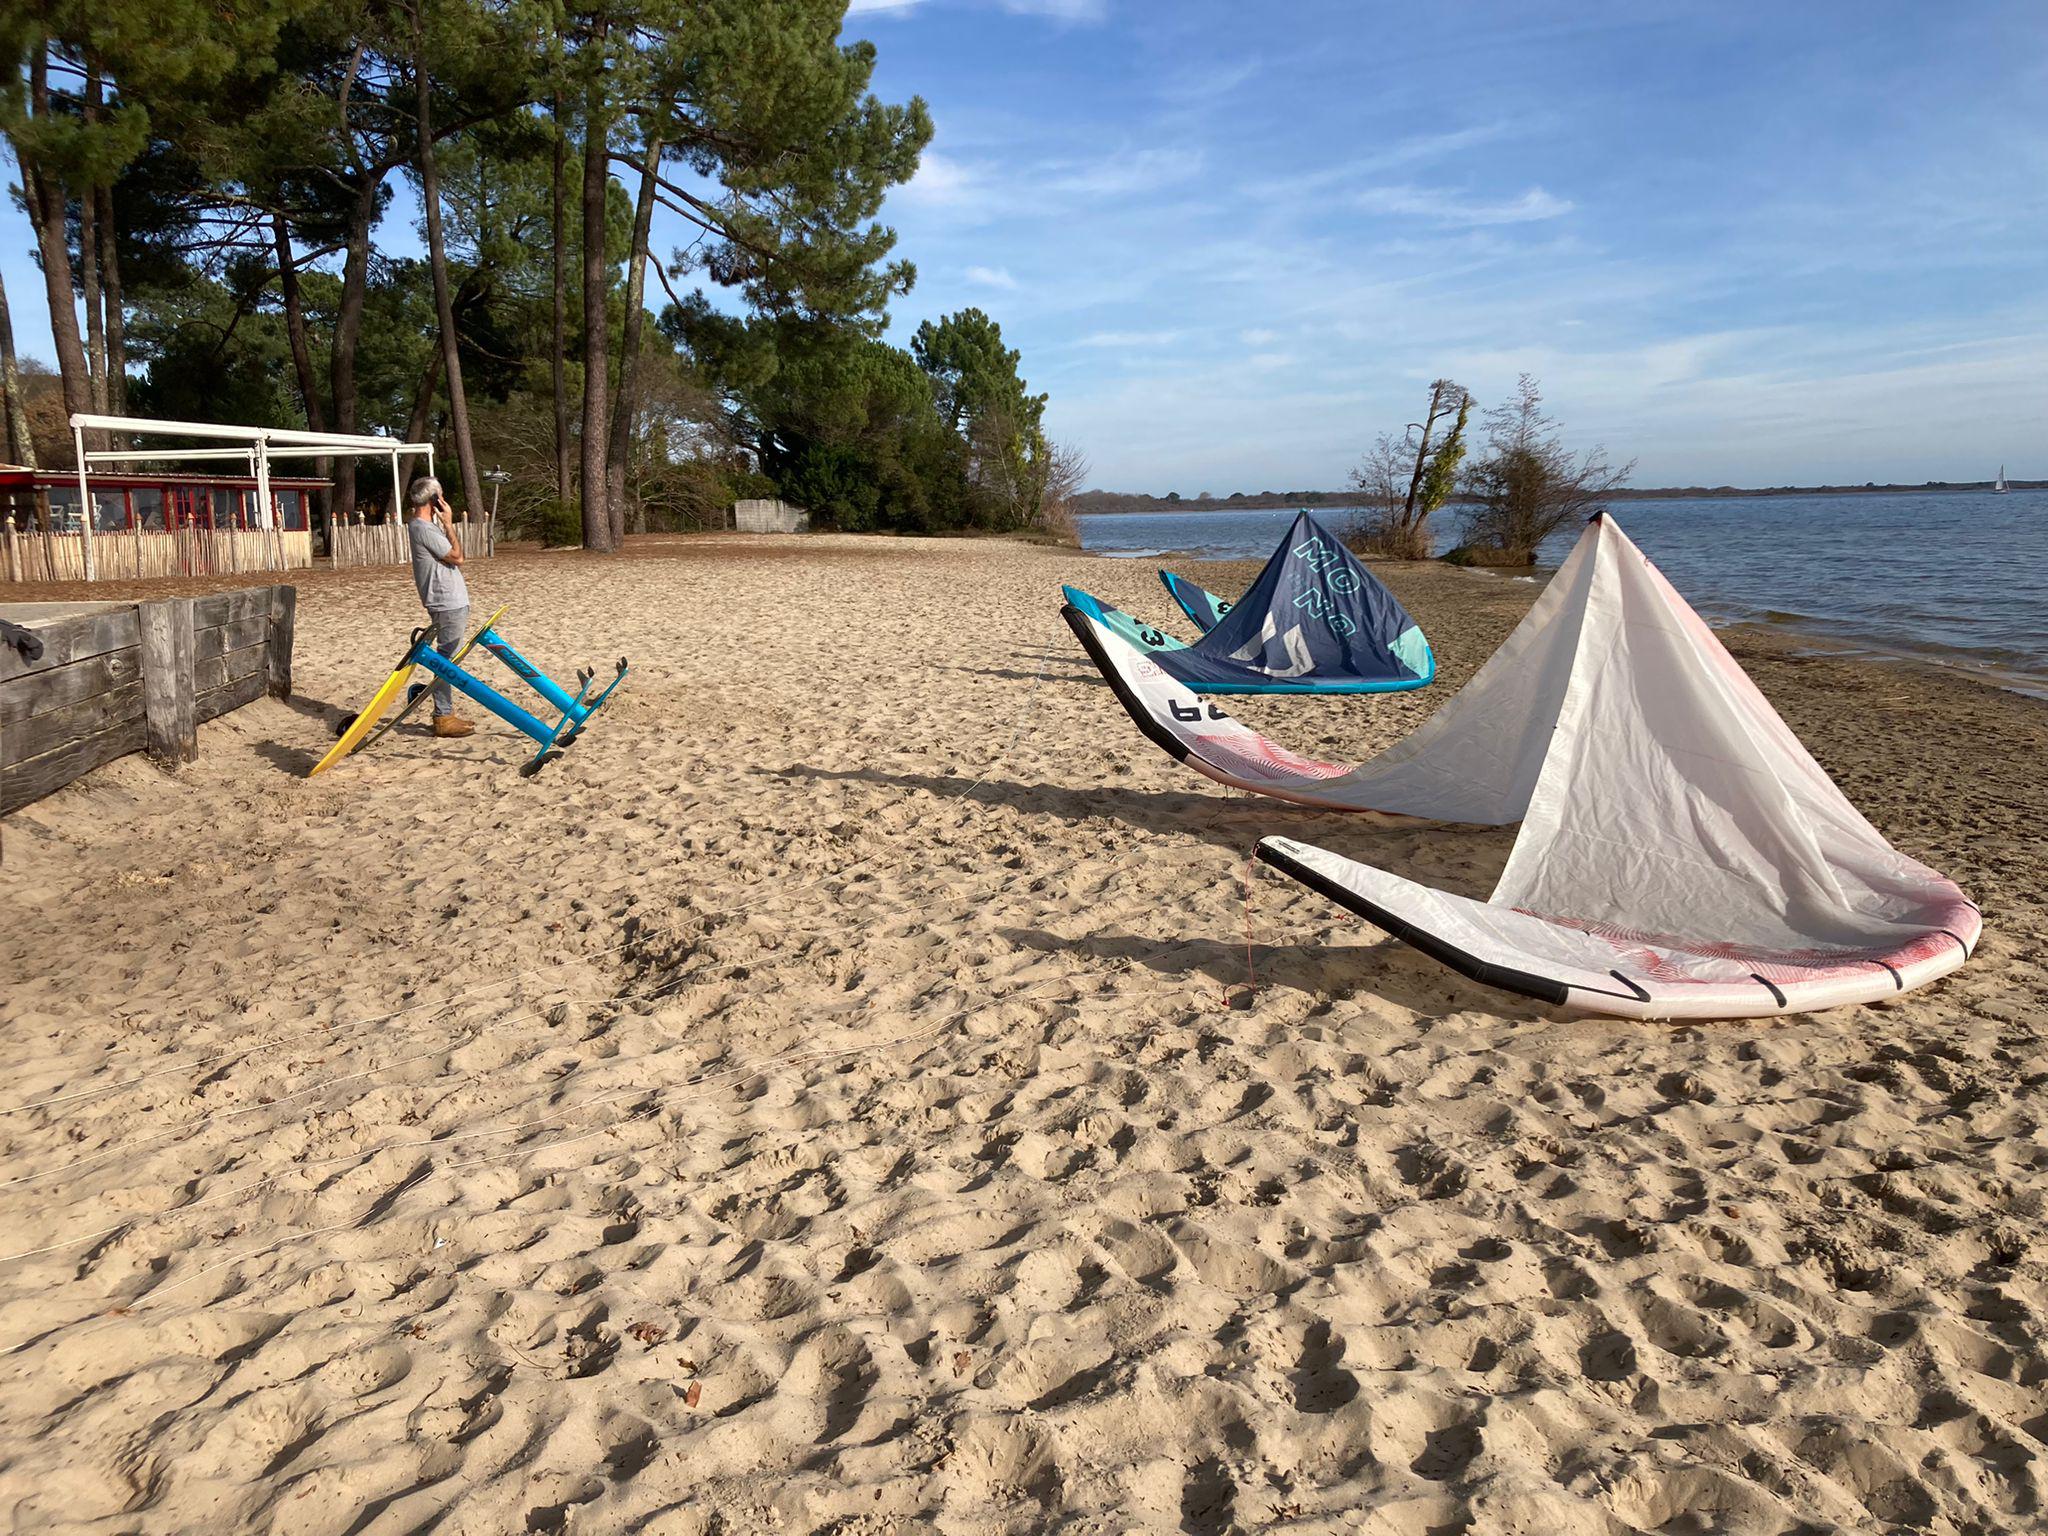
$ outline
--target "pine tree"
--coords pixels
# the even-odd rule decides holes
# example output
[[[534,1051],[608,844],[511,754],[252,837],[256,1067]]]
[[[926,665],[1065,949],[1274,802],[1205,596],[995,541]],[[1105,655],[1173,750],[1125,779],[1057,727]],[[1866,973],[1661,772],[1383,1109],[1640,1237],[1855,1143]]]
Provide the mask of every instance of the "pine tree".
[[[85,414],[120,398],[120,389],[109,390],[107,373],[125,366],[118,260],[104,259],[114,232],[110,188],[149,141],[152,103],[197,90],[271,53],[285,0],[255,0],[228,9],[194,0],[18,0],[0,11],[0,126],[21,170],[23,198],[41,257],[66,410]],[[80,292],[85,296],[92,347],[78,325],[75,306]],[[76,206],[82,243],[75,260],[67,229]]]
[[[970,308],[918,326],[910,350],[931,379],[942,418],[968,444],[972,477],[980,493],[986,523],[1006,531],[1029,526],[1037,516],[1046,449],[1040,423],[1047,396],[1030,394],[1019,372],[1021,353],[1004,346],[999,325],[981,310]]]
[[[643,177],[630,260],[646,262],[647,194],[701,232],[691,251],[670,263],[676,276],[699,270],[712,282],[735,289],[763,315],[795,315],[879,332],[887,301],[915,281],[909,262],[888,259],[895,233],[874,221],[888,189],[910,179],[932,128],[923,102],[889,106],[868,93],[876,54],[871,43],[838,44],[845,0],[654,0],[587,14],[574,68],[588,81],[606,65],[604,93],[585,83],[585,176],[583,188],[586,310],[605,291],[600,268],[607,230],[599,163],[611,159]],[[583,439],[583,526],[590,547],[612,547],[619,524],[608,501],[611,444],[631,441],[639,326],[622,337],[618,424],[610,418],[607,339],[599,328],[586,325]],[[643,126],[641,143],[613,146],[614,120],[629,114]],[[701,180],[715,182],[721,196],[703,196]]]

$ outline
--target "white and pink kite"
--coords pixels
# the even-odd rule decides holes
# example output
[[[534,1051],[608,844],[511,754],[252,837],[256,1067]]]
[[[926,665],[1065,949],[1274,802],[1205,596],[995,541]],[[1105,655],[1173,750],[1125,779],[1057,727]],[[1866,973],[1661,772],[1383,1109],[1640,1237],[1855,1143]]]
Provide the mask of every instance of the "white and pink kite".
[[[1462,691],[1404,741],[1356,768],[1314,761],[1277,746],[1177,683],[1119,635],[1070,607],[1066,617],[1142,731],[1171,754],[1223,784],[1313,806],[1522,827],[1494,893],[1481,903],[1282,837],[1261,840],[1258,857],[1472,979],[1580,1010],[1640,1018],[1753,1017],[1877,1001],[1932,981],[1964,963],[1980,937],[1980,914],[1954,883],[1897,851],[1844,797],[1705,624],[1608,515],[1594,519],[1530,613]]]

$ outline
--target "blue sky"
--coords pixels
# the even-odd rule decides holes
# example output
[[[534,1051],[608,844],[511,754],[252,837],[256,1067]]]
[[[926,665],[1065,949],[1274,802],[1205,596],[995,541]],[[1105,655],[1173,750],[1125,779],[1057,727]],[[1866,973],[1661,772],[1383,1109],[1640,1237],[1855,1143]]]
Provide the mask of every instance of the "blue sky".
[[[1575,443],[1601,442],[1645,484],[1835,482],[2048,475],[2048,7],[2016,3],[1526,4],[1225,3],[1221,0],[856,0],[846,30],[877,42],[884,97],[925,96],[938,129],[922,170],[885,209],[921,279],[894,314],[899,341],[923,318],[975,303],[998,318],[1033,387],[1050,392],[1049,428],[1088,453],[1096,485],[1156,493],[1337,487],[1372,436],[1415,418],[1430,378],[1452,375],[1490,404],[1530,370]],[[23,217],[0,212],[0,255],[23,352],[48,358],[47,317]],[[380,233],[396,249],[417,245],[405,208]]]
[[[1987,477],[1999,464],[2048,475],[2048,8],[2040,4],[1494,4],[1214,3],[1210,0],[924,0],[861,6],[848,25],[877,41],[883,93],[925,95],[938,129],[923,171],[888,209],[922,275],[896,326],[972,302],[998,316],[1034,387],[1051,392],[1050,428],[1089,453],[1098,485],[1155,492],[1336,486],[1372,435],[1416,418],[1429,379],[1445,373],[1497,401],[1524,369],[1537,374],[1571,438],[1638,461],[1638,483],[1767,483]]]

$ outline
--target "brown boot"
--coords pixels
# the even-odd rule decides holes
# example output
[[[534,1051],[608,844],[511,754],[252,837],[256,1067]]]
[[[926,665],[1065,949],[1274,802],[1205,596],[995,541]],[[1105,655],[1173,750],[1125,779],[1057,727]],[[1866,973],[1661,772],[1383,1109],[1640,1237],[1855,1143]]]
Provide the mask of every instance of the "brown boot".
[[[465,737],[473,733],[475,728],[472,722],[452,714],[434,716],[433,733],[437,738],[456,738]]]

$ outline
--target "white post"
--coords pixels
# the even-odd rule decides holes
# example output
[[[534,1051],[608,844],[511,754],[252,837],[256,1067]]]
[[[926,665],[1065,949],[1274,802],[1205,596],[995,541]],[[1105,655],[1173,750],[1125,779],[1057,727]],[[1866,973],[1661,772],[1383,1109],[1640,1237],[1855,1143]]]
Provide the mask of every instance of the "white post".
[[[402,520],[405,514],[401,462],[399,453],[394,449],[391,455],[391,465],[393,496],[390,521]]]
[[[74,442],[77,458],[81,506],[81,518],[84,579],[89,582],[95,579],[93,536],[94,511],[89,489],[82,427],[74,424]]]
[[[271,541],[267,536],[271,531],[273,519],[270,499],[268,454],[266,441],[259,438],[251,452],[255,462],[255,476],[257,483],[259,542],[264,550],[264,563],[266,570],[271,567]]]

